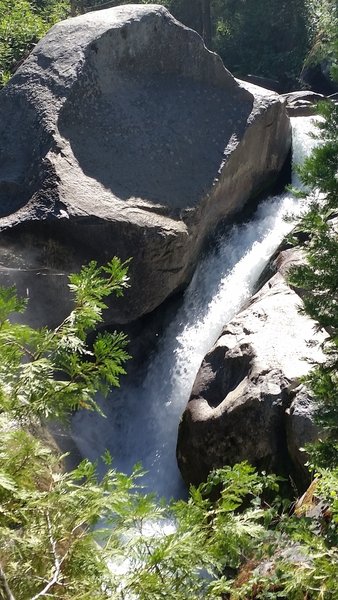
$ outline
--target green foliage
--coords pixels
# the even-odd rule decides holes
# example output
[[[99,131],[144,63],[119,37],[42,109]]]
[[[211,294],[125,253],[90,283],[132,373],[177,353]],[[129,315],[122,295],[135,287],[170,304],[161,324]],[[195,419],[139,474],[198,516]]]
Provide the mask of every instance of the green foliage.
[[[127,497],[133,503],[133,498],[129,493],[133,488],[136,475],[128,478],[109,470],[101,482],[96,481],[95,466],[85,461],[70,473],[62,473],[58,465],[58,458],[27,432],[20,430],[6,432],[1,440],[0,469],[0,496],[2,509],[0,515],[0,559],[10,588],[17,598],[26,599],[49,595],[64,598],[106,598],[110,596],[99,589],[111,582],[108,566],[103,559],[105,555],[96,542],[93,528],[101,518],[110,515],[125,505]]]
[[[1,502],[0,523],[0,559],[8,584],[14,595],[22,600],[49,595],[65,598],[125,598],[155,599],[170,598],[179,600],[190,599],[193,594],[207,598],[222,598],[217,592],[225,566],[238,567],[244,554],[250,554],[267,536],[264,526],[264,513],[251,504],[257,492],[276,484],[272,478],[260,477],[247,464],[221,470],[203,488],[193,489],[189,502],[178,501],[169,507],[156,501],[154,497],[140,493],[137,487],[137,479],[142,473],[137,470],[129,478],[109,468],[101,482],[97,480],[95,465],[84,460],[72,473],[62,473],[58,467],[57,458],[27,432],[9,430],[1,439],[0,464],[0,498]],[[218,501],[212,502],[205,494],[216,482],[223,487]],[[233,510],[242,506],[244,501],[247,506],[241,516]]]
[[[0,4],[0,72],[2,84],[6,83],[15,64],[22,57],[31,50],[34,44],[44,32],[44,25],[41,18],[33,12],[32,7],[28,1],[24,0],[20,0],[14,4],[11,0],[2,0]]]
[[[281,82],[284,89],[297,84],[297,79],[300,73],[305,56],[309,48],[311,35],[308,8],[304,0],[297,0],[291,3],[285,0],[248,0],[244,2],[239,2],[232,0],[225,2],[215,0],[213,6],[215,23],[214,48],[221,56],[226,66],[238,76],[252,74],[275,79]]]
[[[110,263],[100,268],[93,261],[79,273],[70,277],[70,288],[74,298],[74,308],[68,317],[54,330],[46,328],[35,330],[27,326],[14,323],[10,319],[12,311],[23,311],[25,302],[17,298],[14,288],[0,289],[0,396],[3,410],[17,419],[45,418],[51,416],[60,419],[80,407],[98,409],[93,395],[98,391],[105,393],[113,386],[117,386],[120,375],[125,373],[123,364],[128,357],[125,348],[127,341],[125,335],[117,332],[97,335],[91,348],[87,345],[86,339],[89,332],[102,322],[102,313],[106,306],[104,299],[113,292],[119,296],[127,285],[127,265],[114,258]]]
[[[310,157],[306,160],[300,170],[301,179],[305,185],[311,188],[320,190],[325,196],[325,200],[322,206],[318,207],[315,205],[311,214],[319,209],[320,216],[323,216],[324,220],[331,216],[326,211],[329,209],[337,209],[338,184],[337,175],[337,167],[338,145],[337,134],[338,112],[338,108],[336,104],[329,102],[321,102],[318,107],[322,120],[318,121],[318,132],[317,136],[322,144],[314,149]]]
[[[143,492],[140,467],[130,477],[113,470],[109,455],[105,456],[108,471],[99,481],[95,465],[85,460],[74,470],[64,473],[63,460],[36,426],[47,418],[64,418],[78,408],[96,409],[95,392],[107,393],[111,386],[118,385],[127,356],[125,335],[100,333],[89,346],[87,337],[101,324],[107,297],[112,293],[119,296],[127,285],[127,265],[115,259],[102,268],[92,262],[69,280],[75,306],[69,316],[55,329],[35,329],[16,323],[13,314],[24,311],[26,302],[18,298],[13,288],[0,289],[0,597],[9,600],[32,600],[51,597],[80,600],[148,600],[205,598],[211,600],[264,600],[282,598],[290,600],[335,600],[338,596],[337,570],[338,516],[338,332],[337,229],[332,218],[337,212],[337,106],[322,105],[319,132],[322,143],[300,171],[304,184],[319,191],[298,228],[309,237],[305,247],[307,262],[292,273],[292,282],[306,290],[304,309],[329,333],[325,349],[328,362],[315,368],[306,380],[318,402],[318,419],[326,435],[312,448],[311,461],[318,474],[304,496],[294,505],[279,497],[276,477],[259,474],[247,464],[223,468],[210,475],[207,482],[190,490],[189,500],[167,504]],[[19,56],[26,52],[68,3],[44,0],[12,2],[0,0],[1,22],[0,64],[3,82]],[[247,30],[246,45],[256,48],[254,39],[249,37],[250,12],[260,34],[262,19],[273,17],[260,3],[244,2],[216,2],[212,2],[216,32],[213,40],[230,43],[238,46],[237,62],[243,59],[239,38]],[[279,67],[289,57],[288,69],[296,71],[292,56],[276,45]],[[168,7],[179,12],[191,8],[187,0],[167,0]],[[274,13],[276,27],[289,17],[279,2],[279,11]],[[300,26],[295,17],[290,40]],[[272,33],[269,29],[262,38],[263,45]],[[331,39],[329,49],[336,48],[337,39]],[[262,75],[272,75],[262,64]]]
[[[127,491],[133,486],[136,473],[129,479],[110,470],[101,482],[97,481],[94,466],[84,461],[78,468],[67,474],[61,472],[59,456],[29,432],[33,425],[47,417],[64,417],[78,407],[96,408],[94,395],[97,391],[106,392],[114,385],[118,385],[119,376],[124,373],[123,364],[128,357],[125,349],[127,338],[119,333],[97,335],[90,349],[87,343],[88,333],[102,322],[102,313],[106,306],[104,299],[113,293],[119,297],[128,283],[127,273],[128,265],[115,258],[100,268],[93,261],[79,273],[70,277],[70,288],[74,298],[74,308],[68,317],[53,331],[46,328],[38,330],[13,322],[12,315],[25,309],[25,302],[17,297],[14,288],[0,289],[0,573],[0,597],[11,597],[11,589],[18,598],[30,598],[48,595],[51,588],[57,596],[65,598],[99,598],[108,597],[100,591],[110,573],[106,563],[98,552],[92,527],[118,504],[123,505]],[[81,570],[85,563],[86,574]]]
[[[318,123],[320,144],[300,169],[301,180],[312,190],[310,209],[298,225],[298,230],[306,234],[307,238],[304,248],[306,263],[294,268],[290,276],[290,282],[304,290],[304,311],[317,321],[320,328],[327,331],[328,336],[324,346],[326,361],[313,369],[304,381],[312,391],[317,404],[317,420],[323,432],[322,439],[310,449],[312,468],[317,470],[317,478],[297,504],[294,514],[280,519],[278,528],[298,545],[296,555],[300,553],[300,560],[296,558],[290,563],[282,551],[279,556],[273,576],[274,591],[282,598],[322,598],[333,599],[338,596],[338,584],[336,578],[338,559],[338,395],[338,234],[337,226],[338,190],[337,168],[338,160],[337,126],[338,122],[338,107],[331,103],[324,103],[318,108],[322,118]],[[257,581],[259,592],[257,597],[268,598],[272,586],[265,581]],[[333,45],[336,49],[337,31]]]
[[[329,61],[333,69],[337,68],[332,47],[337,22],[335,0],[295,0],[291,3],[286,0],[248,0],[239,2],[235,0],[162,0],[161,4],[167,7],[177,19],[196,30],[207,39],[207,44],[221,55],[226,66],[238,76],[250,73],[257,75],[278,79],[285,88],[296,87],[305,58],[309,64],[324,59]],[[60,0],[20,0],[14,3],[10,0],[0,0],[0,84],[4,85],[21,60],[25,58],[38,40],[58,20],[87,11],[124,4],[137,3],[150,4],[151,0]]]
[[[317,64],[322,61],[326,61],[330,62],[333,68],[337,69],[337,64],[338,48],[333,46],[337,45],[337,29],[338,25],[337,4],[336,0],[311,0],[308,4],[313,31],[312,44],[310,51],[305,62],[307,65],[312,64]]]

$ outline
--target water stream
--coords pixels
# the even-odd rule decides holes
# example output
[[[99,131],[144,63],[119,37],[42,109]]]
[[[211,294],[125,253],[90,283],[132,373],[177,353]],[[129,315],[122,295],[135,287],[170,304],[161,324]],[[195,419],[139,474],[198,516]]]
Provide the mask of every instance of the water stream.
[[[88,412],[80,412],[75,415],[72,423],[73,437],[82,455],[95,461],[108,448],[114,459],[114,466],[120,470],[129,473],[136,462],[140,462],[147,472],[144,482],[148,489],[168,498],[182,496],[184,489],[176,463],[175,452],[178,423],[188,399],[198,369],[204,356],[220,334],[224,325],[236,314],[251,295],[258,278],[273,253],[293,225],[284,220],[285,215],[301,210],[299,203],[289,192],[278,196],[270,197],[261,203],[250,222],[234,226],[221,238],[216,241],[213,250],[200,261],[193,278],[185,293],[183,302],[161,339],[156,353],[143,376],[141,384],[135,385],[126,378],[120,390],[115,390],[103,404],[106,419]],[[314,140],[306,134],[313,128],[312,118],[307,117],[292,119],[293,131],[293,164],[299,164],[314,146]],[[296,174],[292,182],[297,183]]]

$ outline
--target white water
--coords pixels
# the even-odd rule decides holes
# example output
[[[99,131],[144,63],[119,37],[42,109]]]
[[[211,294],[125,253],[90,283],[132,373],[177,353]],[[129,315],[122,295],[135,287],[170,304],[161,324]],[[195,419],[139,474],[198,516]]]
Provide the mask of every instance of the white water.
[[[141,384],[136,386],[126,380],[121,389],[113,392],[108,401],[103,404],[106,420],[95,414],[83,412],[77,414],[73,420],[73,437],[83,455],[95,461],[108,448],[114,459],[114,466],[120,470],[129,473],[136,462],[141,462],[147,473],[144,482],[148,489],[168,498],[182,495],[183,487],[176,463],[175,452],[178,423],[187,402],[198,369],[204,356],[211,348],[224,326],[241,308],[252,293],[257,279],[273,253],[293,225],[284,220],[285,215],[300,212],[299,202],[289,192],[270,198],[261,203],[250,223],[234,225],[227,234],[217,241],[215,249],[201,261],[184,296],[184,302],[159,342],[158,352],[151,362]],[[313,127],[311,117],[293,119],[293,164],[299,164],[313,147],[315,141],[306,134]],[[293,184],[298,183],[294,176]]]

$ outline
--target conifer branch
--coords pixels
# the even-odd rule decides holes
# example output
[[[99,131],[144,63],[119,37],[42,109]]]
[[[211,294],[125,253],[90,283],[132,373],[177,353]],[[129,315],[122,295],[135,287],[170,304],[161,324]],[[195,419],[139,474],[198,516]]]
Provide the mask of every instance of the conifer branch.
[[[61,570],[61,566],[64,558],[60,559],[58,556],[56,548],[56,541],[53,536],[51,523],[48,510],[46,514],[46,519],[50,543],[51,547],[51,551],[54,559],[54,574],[52,578],[48,582],[44,588],[39,593],[34,596],[31,600],[36,600],[41,597],[45,596],[54,585],[58,582]]]

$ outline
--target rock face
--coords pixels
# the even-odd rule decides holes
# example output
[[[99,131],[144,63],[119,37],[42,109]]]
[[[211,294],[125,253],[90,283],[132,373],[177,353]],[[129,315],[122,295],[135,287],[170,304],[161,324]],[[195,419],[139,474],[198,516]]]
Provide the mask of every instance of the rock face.
[[[249,198],[260,192],[275,179],[286,158],[290,143],[290,124],[278,95],[236,81],[224,67],[219,57],[206,49],[199,35],[180,24],[162,7],[154,5],[128,5],[86,14],[57,24],[37,46],[0,95],[0,247],[12,245],[25,271],[47,267],[52,280],[54,272],[59,277],[91,257],[103,261],[117,254],[123,259],[132,256],[131,286],[122,302],[112,305],[109,320],[116,323],[130,321],[152,310],[190,279],[203,242],[219,221],[242,208]],[[47,248],[61,246],[55,266]],[[28,288],[34,297],[35,281],[33,274]],[[0,256],[0,261],[7,268],[6,260]],[[16,266],[11,265],[14,280]]]
[[[312,418],[311,398],[298,380],[311,369],[310,360],[320,361],[322,357],[320,345],[324,338],[324,334],[314,332],[315,323],[308,317],[299,313],[298,308],[301,303],[299,296],[290,289],[281,273],[277,272],[251,300],[250,304],[226,326],[216,344],[205,357],[197,376],[190,398],[179,427],[177,451],[178,463],[184,479],[188,483],[197,484],[204,480],[211,470],[221,466],[246,460],[260,468],[282,471],[287,467],[285,463],[291,458],[300,480],[305,477],[304,460],[299,448],[317,436]]]
[[[286,426],[287,446],[288,452],[294,466],[296,475],[301,482],[308,483],[308,471],[306,467],[308,456],[304,450],[304,446],[309,443],[315,442],[320,437],[320,433],[314,421],[315,407],[313,400],[306,389],[303,386],[298,392],[286,412]]]
[[[321,61],[308,64],[305,65],[300,75],[301,80],[313,91],[319,93],[326,95],[330,95],[335,93],[338,91],[338,87],[331,77],[331,71],[333,64],[332,59],[325,59]]]
[[[325,99],[324,95],[310,91],[301,91],[297,91],[286,93],[281,96],[286,99],[286,107],[287,113],[290,117],[303,116],[311,116],[316,114],[316,106],[318,102]]]

